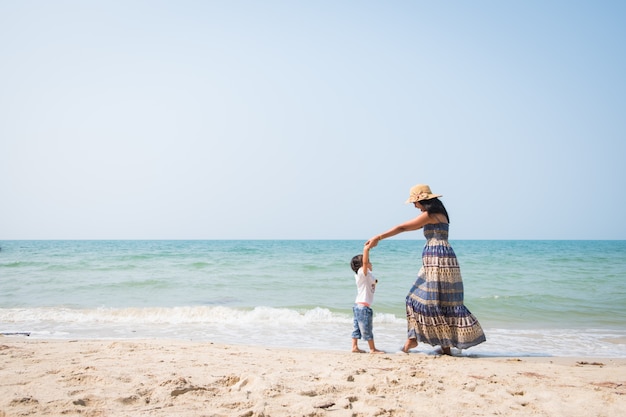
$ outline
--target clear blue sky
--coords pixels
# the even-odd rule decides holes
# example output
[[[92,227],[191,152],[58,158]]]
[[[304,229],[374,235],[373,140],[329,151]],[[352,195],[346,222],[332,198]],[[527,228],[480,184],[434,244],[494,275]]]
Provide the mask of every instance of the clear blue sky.
[[[440,195],[451,215],[451,239],[626,239],[626,1],[188,1],[0,1],[0,239],[366,239],[418,214],[417,209],[403,203],[412,184],[427,183]]]

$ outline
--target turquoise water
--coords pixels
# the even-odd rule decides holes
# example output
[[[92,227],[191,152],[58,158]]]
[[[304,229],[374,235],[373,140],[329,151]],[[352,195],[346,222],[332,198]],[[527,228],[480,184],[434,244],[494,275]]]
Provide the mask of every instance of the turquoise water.
[[[0,333],[29,332],[32,338],[123,338],[136,337],[181,338],[218,342],[343,350],[349,348],[355,284],[348,261],[362,249],[362,241],[0,241]],[[451,241],[460,263],[465,285],[465,302],[484,327],[488,342],[461,353],[469,355],[536,355],[626,357],[626,241]],[[375,314],[374,328],[377,345],[386,350],[396,350],[405,338],[404,299],[421,264],[422,240],[386,240],[371,252],[375,275],[380,279],[373,307]],[[434,348],[420,345],[416,351],[429,354]]]

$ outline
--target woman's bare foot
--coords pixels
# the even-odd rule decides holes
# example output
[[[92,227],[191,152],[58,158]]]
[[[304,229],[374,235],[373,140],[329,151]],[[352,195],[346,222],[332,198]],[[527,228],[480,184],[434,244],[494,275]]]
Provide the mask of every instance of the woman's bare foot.
[[[404,347],[400,350],[405,353],[409,353],[409,350],[418,346],[416,339],[407,339],[407,340],[404,345]]]
[[[372,349],[374,350],[370,350],[371,355],[372,354],[376,354],[385,353],[384,351],[376,349]]]
[[[355,349],[354,347],[352,350],[352,353],[365,353],[365,351],[361,349],[357,348]]]

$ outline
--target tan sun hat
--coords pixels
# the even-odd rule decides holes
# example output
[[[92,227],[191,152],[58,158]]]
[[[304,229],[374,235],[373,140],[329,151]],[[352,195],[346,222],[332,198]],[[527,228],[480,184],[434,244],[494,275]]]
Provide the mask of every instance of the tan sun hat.
[[[438,197],[442,197],[443,195],[433,194],[429,186],[424,184],[420,184],[413,186],[410,190],[410,197],[406,200],[405,204],[418,202],[424,200],[426,200]]]

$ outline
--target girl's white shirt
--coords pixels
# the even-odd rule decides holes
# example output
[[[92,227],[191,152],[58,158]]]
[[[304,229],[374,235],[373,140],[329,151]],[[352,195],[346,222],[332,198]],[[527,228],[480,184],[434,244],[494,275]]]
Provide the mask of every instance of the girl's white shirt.
[[[363,273],[364,269],[362,266],[355,275],[355,279],[357,288],[357,295],[354,303],[364,303],[370,306],[373,304],[373,300],[377,281],[373,274],[372,274],[371,270],[367,270],[366,274]]]

